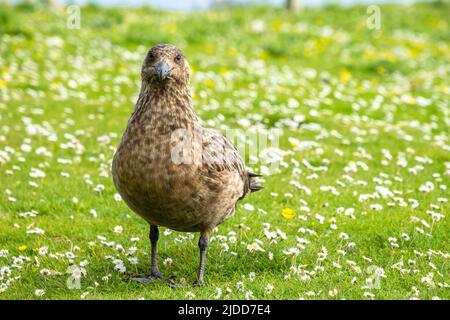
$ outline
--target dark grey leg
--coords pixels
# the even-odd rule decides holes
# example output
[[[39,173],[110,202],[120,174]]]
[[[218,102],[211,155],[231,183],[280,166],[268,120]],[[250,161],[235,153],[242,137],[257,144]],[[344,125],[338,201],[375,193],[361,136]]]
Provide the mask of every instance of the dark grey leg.
[[[157,244],[159,237],[159,233],[158,226],[154,225],[150,225],[149,240],[150,238],[151,246],[151,269],[150,276],[156,278],[162,279],[163,277],[158,268],[157,257]]]
[[[200,251],[200,261],[199,266],[198,275],[197,279],[195,283],[197,285],[203,285],[204,283],[204,279],[203,279],[205,260],[206,256],[206,252],[208,245],[208,239],[207,235],[203,234],[201,234],[198,244]]]
[[[173,279],[164,277],[160,271],[159,271],[157,259],[157,244],[159,237],[159,233],[158,226],[154,225],[150,225],[149,237],[151,245],[151,269],[149,277],[132,278],[132,280],[142,283],[148,283],[153,282],[156,280],[166,280],[169,286],[174,288],[178,287],[174,283]]]

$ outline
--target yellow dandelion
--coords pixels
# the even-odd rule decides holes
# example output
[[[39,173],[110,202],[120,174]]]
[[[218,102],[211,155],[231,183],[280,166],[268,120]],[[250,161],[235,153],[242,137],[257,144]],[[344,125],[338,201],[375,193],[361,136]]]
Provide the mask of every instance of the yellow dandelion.
[[[230,71],[226,68],[221,68],[219,72],[222,76],[226,76],[229,72]]]
[[[6,81],[0,79],[0,88],[5,88],[6,86]]]
[[[18,247],[19,251],[23,251],[27,250],[28,247],[26,245],[22,245]]]
[[[259,53],[257,57],[262,60],[268,60],[269,58],[270,57],[268,53],[264,51],[263,51]]]
[[[352,74],[345,68],[341,68],[340,71],[340,82],[345,83],[347,83],[350,79],[352,76]]]
[[[284,208],[281,213],[281,214],[284,218],[288,220],[292,220],[294,217],[294,213],[292,209],[290,208]]]
[[[205,82],[206,86],[211,88],[212,87],[214,86],[214,81],[212,79],[209,79],[205,80]]]
[[[386,73],[385,72],[385,68],[382,66],[378,66],[376,69],[377,73],[382,74]]]
[[[272,29],[276,32],[282,31],[281,30],[283,26],[283,22],[281,20],[277,19],[276,18],[273,22],[272,20]]]

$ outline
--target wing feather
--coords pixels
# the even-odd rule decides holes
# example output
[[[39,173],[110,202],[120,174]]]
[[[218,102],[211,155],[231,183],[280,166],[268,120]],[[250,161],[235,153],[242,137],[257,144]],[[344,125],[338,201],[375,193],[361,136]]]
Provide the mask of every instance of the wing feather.
[[[250,184],[250,177],[245,167],[244,162],[238,151],[229,139],[220,133],[214,130],[206,128],[203,128],[202,142],[203,144],[203,166],[208,171],[210,175],[218,178],[225,177],[230,174],[238,173],[242,183],[239,185],[244,187],[240,190],[241,198],[251,191]]]

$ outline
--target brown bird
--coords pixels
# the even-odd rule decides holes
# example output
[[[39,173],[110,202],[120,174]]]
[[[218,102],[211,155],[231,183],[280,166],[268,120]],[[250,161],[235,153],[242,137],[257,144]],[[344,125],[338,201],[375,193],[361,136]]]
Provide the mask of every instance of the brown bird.
[[[151,260],[151,271],[148,277],[134,279],[141,282],[148,282],[154,279],[165,279],[159,271],[157,263],[157,243],[159,235],[158,226],[163,226],[177,231],[192,232],[201,232],[198,244],[200,251],[200,262],[196,284],[204,284],[203,276],[208,237],[215,227],[234,214],[237,202],[250,192],[260,190],[255,180],[256,175],[247,171],[242,159],[233,144],[219,132],[202,127],[200,121],[193,108],[189,85],[190,67],[182,52],[173,45],[161,44],[150,49],[144,60],[141,71],[142,85],[136,105],[113,160],[112,171],[115,186],[127,205],[150,224]]]

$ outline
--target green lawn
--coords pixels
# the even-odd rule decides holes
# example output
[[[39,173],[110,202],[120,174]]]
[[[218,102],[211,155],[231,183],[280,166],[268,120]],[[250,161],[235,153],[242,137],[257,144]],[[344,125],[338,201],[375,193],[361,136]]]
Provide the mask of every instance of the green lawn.
[[[107,9],[90,6],[81,8],[81,29],[67,29],[65,9],[50,11],[35,6],[0,7],[0,299],[246,299],[450,299],[449,237],[450,113],[449,102],[450,38],[447,3],[409,6],[381,6],[381,30],[366,28],[366,7],[306,9],[297,14],[271,8],[249,8],[196,13],[169,13],[146,9]],[[159,246],[161,271],[175,277],[181,288],[173,290],[163,282],[145,285],[129,281],[131,274],[149,272],[148,225],[117,199],[110,172],[111,158],[133,109],[140,85],[140,66],[147,49],[160,42],[175,44],[183,50],[193,69],[192,84],[195,108],[209,128],[280,128],[279,154],[283,156],[279,169],[264,177],[265,188],[239,203],[236,215],[217,228],[209,247],[204,287],[192,287],[198,264],[197,235],[162,230]],[[68,289],[67,280],[81,275],[80,289]],[[262,251],[247,250],[256,240]],[[261,166],[249,164],[258,173]]]

